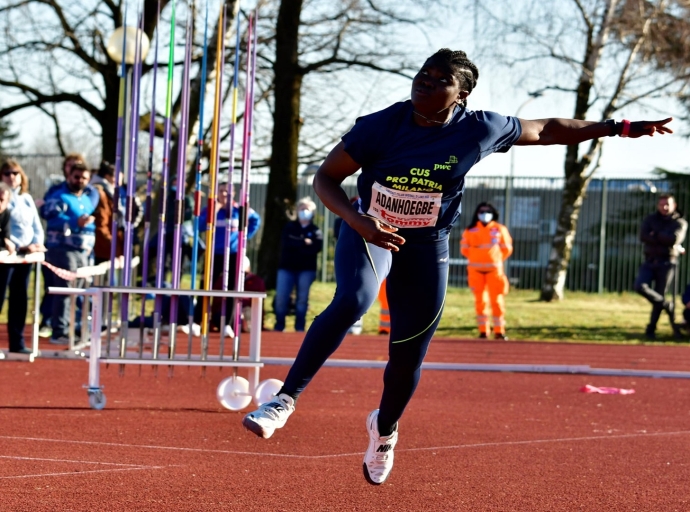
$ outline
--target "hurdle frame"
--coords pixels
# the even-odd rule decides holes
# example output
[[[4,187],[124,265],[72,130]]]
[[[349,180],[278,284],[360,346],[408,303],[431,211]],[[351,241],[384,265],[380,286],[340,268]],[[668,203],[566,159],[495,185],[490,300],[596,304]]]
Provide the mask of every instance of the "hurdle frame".
[[[245,368],[249,369],[249,395],[254,396],[260,382],[260,370],[264,365],[260,358],[261,347],[262,317],[263,301],[266,297],[266,292],[246,292],[211,290],[165,289],[122,286],[124,287],[94,287],[86,288],[50,287],[48,292],[58,295],[83,295],[90,298],[91,314],[90,348],[88,352],[89,373],[86,387],[90,405],[94,409],[101,410],[105,405],[105,396],[100,381],[100,364],[135,365],[216,367]],[[249,337],[249,356],[241,356],[235,354],[201,355],[174,354],[173,358],[161,356],[160,350],[151,353],[127,352],[125,347],[124,357],[112,357],[108,354],[104,354],[101,332],[101,317],[105,294],[123,294],[143,295],[149,294],[160,295],[222,297],[240,299],[251,299],[251,319]]]

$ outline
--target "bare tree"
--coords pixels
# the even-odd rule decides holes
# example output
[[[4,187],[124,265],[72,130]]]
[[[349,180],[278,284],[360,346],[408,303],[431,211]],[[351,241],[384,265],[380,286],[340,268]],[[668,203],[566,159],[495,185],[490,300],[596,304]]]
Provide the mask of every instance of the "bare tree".
[[[103,158],[113,160],[115,153],[119,82],[117,64],[108,57],[105,47],[109,34],[123,23],[123,3],[110,0],[86,0],[82,3],[63,0],[12,0],[0,9],[0,26],[3,36],[0,40],[0,66],[3,70],[0,85],[4,91],[0,118],[27,108],[39,108],[55,121],[57,127],[57,106],[69,104],[87,115],[99,126]],[[158,0],[144,0],[144,31],[150,39],[156,27]],[[160,0],[161,8],[166,6],[170,0]]]
[[[481,10],[485,23],[485,39],[489,33],[498,57],[515,70],[523,70],[524,74],[516,73],[524,82],[541,89],[550,89],[573,95],[574,100],[573,118],[603,120],[632,105],[647,105],[659,98],[677,95],[687,83],[688,74],[654,62],[668,52],[674,41],[680,41],[690,25],[687,0],[572,0],[556,4],[525,0],[516,4],[501,3],[502,11]],[[555,235],[540,297],[544,301],[562,299],[565,281],[580,212],[588,184],[599,165],[605,139],[595,139],[586,144],[567,147],[564,165],[565,182]],[[673,36],[666,32],[673,27]]]

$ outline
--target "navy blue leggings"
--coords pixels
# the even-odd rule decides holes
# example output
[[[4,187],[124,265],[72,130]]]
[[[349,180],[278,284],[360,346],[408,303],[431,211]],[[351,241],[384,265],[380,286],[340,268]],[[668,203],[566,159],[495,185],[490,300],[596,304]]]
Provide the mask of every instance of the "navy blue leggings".
[[[419,382],[422,363],[441,316],[445,300],[448,272],[448,239],[416,241],[407,241],[396,254],[368,243],[344,222],[336,245],[335,266],[337,287],[333,301],[314,321],[307,333],[295,361],[288,374],[282,391],[296,398],[306,387],[330,355],[336,351],[351,325],[363,315],[376,300],[381,282],[387,278],[387,291],[391,321],[389,360],[384,373],[384,389],[380,404],[379,431],[387,434],[401,417]]]

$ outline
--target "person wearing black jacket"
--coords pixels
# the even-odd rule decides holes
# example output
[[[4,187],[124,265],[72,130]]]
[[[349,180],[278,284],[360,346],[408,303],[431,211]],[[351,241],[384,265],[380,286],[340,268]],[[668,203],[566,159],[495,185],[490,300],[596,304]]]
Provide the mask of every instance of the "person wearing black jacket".
[[[635,291],[647,299],[652,305],[650,321],[646,328],[645,334],[648,339],[655,339],[656,326],[662,311],[667,311],[675,336],[679,337],[679,332],[674,322],[674,305],[672,301],[665,300],[665,294],[674,276],[678,256],[685,252],[682,246],[687,230],[687,222],[677,210],[677,205],[674,197],[669,194],[664,194],[659,197],[657,205],[657,211],[644,219],[641,227],[640,238],[644,245],[645,262],[641,265],[634,287]]]
[[[322,250],[323,242],[322,231],[312,222],[316,206],[310,197],[306,197],[297,202],[297,219],[287,223],[283,229],[281,243],[281,252],[276,284],[275,309],[276,322],[274,327],[274,331],[283,331],[285,327],[285,318],[288,312],[292,292],[296,287],[295,316],[295,331],[300,332],[305,331],[306,317],[308,306],[309,290],[316,276],[317,264],[317,255]]]

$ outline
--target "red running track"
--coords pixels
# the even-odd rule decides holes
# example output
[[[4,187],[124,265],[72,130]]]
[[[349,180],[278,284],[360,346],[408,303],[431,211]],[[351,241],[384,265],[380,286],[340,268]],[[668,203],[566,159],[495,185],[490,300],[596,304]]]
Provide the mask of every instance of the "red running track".
[[[371,510],[544,511],[690,511],[690,421],[690,380],[570,375],[425,371],[419,388],[402,421],[394,471],[382,487],[369,486],[361,475],[361,460],[368,438],[363,424],[368,412],[377,406],[381,390],[382,369],[324,368],[300,399],[298,409],[286,427],[265,441],[241,429],[242,413],[223,410],[214,397],[216,386],[231,373],[228,369],[177,368],[172,379],[162,367],[156,376],[149,367],[128,366],[122,378],[115,367],[101,368],[108,404],[103,411],[90,411],[82,385],[87,381],[87,364],[81,361],[39,359],[34,363],[0,362],[0,478],[3,490],[0,511],[176,510],[287,511]],[[436,338],[426,361],[474,363],[579,364],[612,368],[638,368],[690,371],[690,351],[685,347],[480,342]],[[349,337],[334,358],[385,359],[386,342],[376,337]],[[298,348],[300,335],[265,333],[263,351],[265,357],[292,357]],[[592,395],[578,392],[584,384],[636,389],[634,395]],[[266,366],[261,378],[284,378],[286,366]]]

